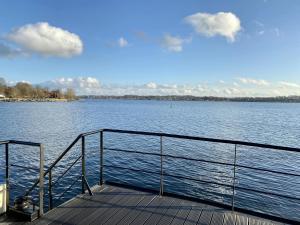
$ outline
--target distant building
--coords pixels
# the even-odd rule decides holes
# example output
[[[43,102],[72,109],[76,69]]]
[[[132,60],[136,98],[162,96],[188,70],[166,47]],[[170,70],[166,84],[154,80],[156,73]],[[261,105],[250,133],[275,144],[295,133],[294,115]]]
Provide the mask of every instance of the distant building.
[[[6,98],[5,97],[5,95],[1,94],[0,95],[0,99]]]

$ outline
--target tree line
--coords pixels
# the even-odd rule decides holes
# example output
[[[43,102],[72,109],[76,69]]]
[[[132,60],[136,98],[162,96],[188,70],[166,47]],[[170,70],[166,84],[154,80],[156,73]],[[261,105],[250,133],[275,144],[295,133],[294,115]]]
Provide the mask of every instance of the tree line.
[[[122,95],[118,96],[112,95],[103,95],[99,96],[95,95],[81,95],[83,96],[79,96],[79,98],[86,99],[114,99],[137,100],[155,100],[178,101],[222,101],[227,102],[225,101],[232,102],[295,102],[299,103],[300,101],[300,96],[284,96],[264,97],[223,97],[207,96],[203,96],[181,95],[166,95],[162,96],[156,95],[158,96],[152,95]]]
[[[69,88],[65,91],[59,90],[61,89],[50,90],[49,88],[38,86],[39,85],[34,86],[28,83],[24,82],[18,82],[16,85],[12,86],[7,85],[7,84],[4,78],[0,78],[0,95],[3,95],[7,98],[15,98],[36,99],[44,99],[48,98],[57,99],[66,99],[71,100],[76,98],[75,92],[73,89]]]

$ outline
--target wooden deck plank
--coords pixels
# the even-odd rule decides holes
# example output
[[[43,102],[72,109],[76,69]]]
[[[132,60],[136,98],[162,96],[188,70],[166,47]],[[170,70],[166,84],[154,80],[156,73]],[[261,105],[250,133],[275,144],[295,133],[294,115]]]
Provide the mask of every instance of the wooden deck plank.
[[[165,213],[169,208],[175,201],[174,199],[168,197],[164,197],[163,196],[164,200],[160,207],[156,209],[144,224],[145,225],[150,225],[157,224],[158,222]]]
[[[248,225],[248,216],[243,215],[239,214],[237,214],[236,217],[236,223],[234,224],[239,225]]]
[[[144,199],[147,194],[145,195],[144,195],[139,198],[135,198],[131,199],[131,200],[126,207],[124,207],[120,210],[113,216],[110,218],[104,223],[103,224],[111,225],[112,224],[116,224],[121,220],[133,209]]]
[[[212,219],[210,224],[213,225],[222,225],[224,220],[225,212],[223,209],[215,209],[213,214]]]
[[[155,211],[155,210],[161,206],[164,200],[159,195],[157,198],[144,208],[144,210],[140,213],[139,214],[130,224],[131,225],[139,225],[144,224],[147,220]]]
[[[51,223],[64,215],[69,212],[73,214],[73,208],[80,206],[85,203],[85,199],[92,198],[89,196],[86,195],[82,196],[77,196],[74,198],[55,208],[47,213],[42,217],[35,221],[29,224],[32,225],[47,225]],[[105,195],[103,196],[109,195],[111,191],[115,189],[115,187],[107,186],[105,187],[100,187],[95,189],[94,192],[98,195]]]
[[[186,201],[182,201],[181,204],[182,207],[181,208],[176,215],[173,220],[171,224],[172,225],[183,225],[188,216],[190,211],[191,211],[192,207],[192,202]]]
[[[102,215],[98,214],[94,221],[91,222],[90,225],[101,225],[105,223],[108,220],[113,217],[117,217],[119,211],[123,209],[135,207],[137,204],[137,202],[141,201],[145,195],[145,193],[139,192],[133,192],[133,193],[128,195],[117,203],[111,209],[107,211]]]
[[[120,194],[123,190],[121,189],[115,188],[109,192],[105,192],[102,194],[95,193],[92,197],[87,195],[86,197],[81,199],[81,204],[79,205],[70,207],[71,210],[66,212],[62,215],[49,224],[49,225],[68,224],[76,223],[78,222],[88,214],[89,214],[99,207],[99,205],[103,205],[108,204],[112,201],[119,198]]]
[[[131,223],[148,205],[158,197],[158,196],[154,195],[156,196],[147,196],[132,210],[121,220],[116,224],[119,224],[126,225]]]
[[[72,209],[72,211],[64,214],[59,222],[63,222],[60,224],[65,224],[65,225],[77,223],[79,221],[86,215],[91,213],[96,209],[110,203],[110,201],[112,201],[117,198],[119,198],[123,191],[122,189],[114,188],[109,193],[105,193],[99,196],[96,192],[94,196],[89,196],[86,198],[82,199],[83,203],[78,207]],[[53,225],[55,224],[51,224],[49,225]]]
[[[176,204],[172,204],[172,206],[168,209],[164,215],[157,224],[160,225],[166,225],[171,223],[178,212],[180,210],[181,206],[180,206],[182,201],[184,200],[179,199],[175,199],[174,203]]]
[[[249,225],[261,225],[261,220],[258,218],[250,217],[249,220]]]
[[[84,195],[80,195],[65,203],[53,210],[47,213],[41,218],[36,221],[31,223],[27,223],[27,225],[53,225],[62,224],[66,225],[95,224],[100,225],[104,224],[109,225],[148,225],[157,224],[166,225],[170,224],[175,225],[190,225],[194,224],[209,225],[282,225],[284,224],[241,213],[233,212],[232,211],[195,202],[172,197],[161,197],[155,194],[117,186],[104,185],[94,191],[94,196]]]
[[[185,225],[192,225],[197,224],[198,221],[201,215],[202,211],[206,206],[200,203],[194,203],[190,212],[184,224]]]
[[[226,212],[224,216],[223,225],[231,225],[235,224],[236,218],[236,214],[234,212],[230,211]]]
[[[79,214],[80,219],[75,223],[78,224],[82,224],[84,225],[92,223],[95,219],[102,215],[106,215],[104,214],[107,213],[111,210],[112,210],[116,207],[118,207],[118,203],[126,201],[129,195],[132,194],[137,193],[133,190],[125,189],[118,189],[118,194],[110,199],[110,200],[101,204],[101,203],[97,205],[91,209]]]
[[[215,208],[211,207],[207,207],[203,209],[200,217],[197,223],[197,224],[202,225],[209,225],[212,219],[212,218]]]

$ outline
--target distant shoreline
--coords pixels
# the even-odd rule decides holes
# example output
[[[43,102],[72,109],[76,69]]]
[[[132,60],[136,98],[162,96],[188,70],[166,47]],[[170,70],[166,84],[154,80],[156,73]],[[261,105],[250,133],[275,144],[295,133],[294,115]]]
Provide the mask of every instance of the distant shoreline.
[[[2,98],[1,100],[0,98],[0,102],[64,102],[73,101],[77,99],[69,100],[71,99],[66,99],[50,98],[43,98],[39,99],[33,98]]]
[[[99,96],[93,95],[86,95],[82,96],[78,96],[79,99],[97,99],[108,100],[112,99],[119,100],[157,100],[180,101],[198,101],[231,102],[271,102],[294,103],[300,103],[300,96],[288,96],[266,97],[225,97],[203,96],[195,96],[185,95],[183,96],[179,95],[157,96],[147,96],[133,95],[113,96],[103,95]]]
[[[271,102],[286,103],[300,103],[300,96],[289,96],[267,97],[233,97],[229,98],[225,97],[221,97],[205,96],[201,97],[197,96],[142,96],[134,95],[112,96],[98,96],[90,95],[88,96],[78,96],[74,99],[58,98],[0,98],[0,102],[67,102],[79,100],[133,100],[166,101],[195,101],[218,102],[268,102],[273,103]]]

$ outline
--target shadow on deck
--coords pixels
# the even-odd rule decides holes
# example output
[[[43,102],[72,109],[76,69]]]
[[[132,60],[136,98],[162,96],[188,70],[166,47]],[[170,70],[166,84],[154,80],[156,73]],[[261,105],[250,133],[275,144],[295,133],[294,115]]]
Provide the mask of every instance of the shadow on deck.
[[[110,185],[105,185],[96,187],[93,196],[85,195],[80,195],[52,210],[47,213],[41,218],[36,221],[27,224],[33,225],[62,224],[68,225],[75,224],[102,224],[113,225],[117,224],[146,225],[159,224],[163,225],[172,224],[200,224],[207,225],[211,224],[222,225],[237,224],[235,225],[274,224],[280,224],[280,223],[240,213],[192,201],[176,198],[164,196],[162,197],[152,193],[121,187]]]

